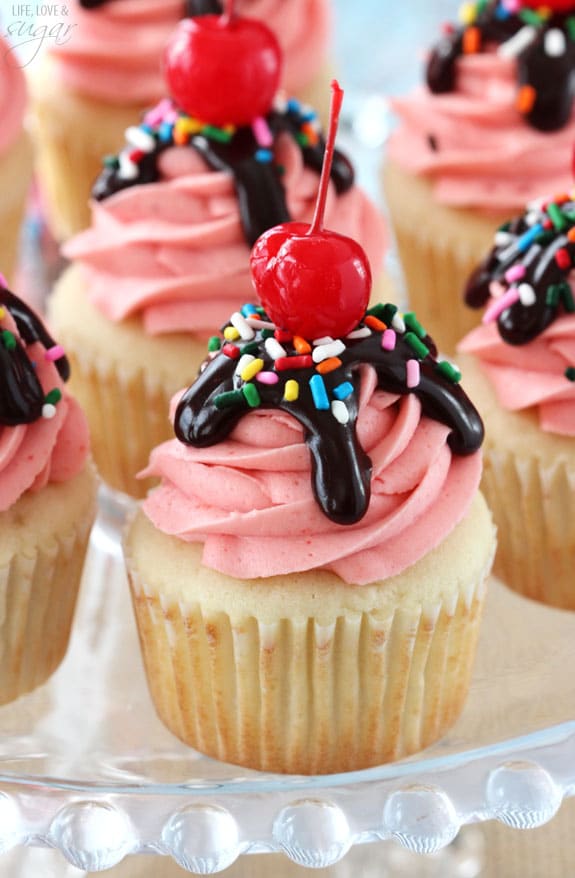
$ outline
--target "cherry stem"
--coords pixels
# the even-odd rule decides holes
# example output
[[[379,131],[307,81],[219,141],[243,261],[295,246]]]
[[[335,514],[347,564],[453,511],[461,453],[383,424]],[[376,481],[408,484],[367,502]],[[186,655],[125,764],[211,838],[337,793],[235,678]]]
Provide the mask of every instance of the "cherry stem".
[[[221,17],[221,22],[223,26],[227,26],[233,21],[237,14],[236,9],[236,0],[225,0],[223,13]]]
[[[344,92],[335,78],[331,83],[331,89],[332,93],[330,107],[328,132],[325,146],[325,150],[319,187],[314,216],[309,230],[307,234],[312,235],[319,233],[322,229],[331,174],[337,131],[344,93]]]

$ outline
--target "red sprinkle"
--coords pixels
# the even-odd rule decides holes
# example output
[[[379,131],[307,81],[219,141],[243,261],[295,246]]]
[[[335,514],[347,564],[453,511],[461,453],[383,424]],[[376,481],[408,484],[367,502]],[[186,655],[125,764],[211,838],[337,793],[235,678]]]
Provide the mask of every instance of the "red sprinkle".
[[[228,357],[232,359],[238,359],[240,355],[240,349],[235,345],[227,343],[222,348],[222,353]]]
[[[135,163],[139,163],[145,154],[142,150],[134,149],[129,154],[129,159]]]
[[[311,368],[313,365],[313,360],[311,355],[300,355],[302,356],[283,357],[279,358],[274,361],[274,368],[278,371],[285,371],[293,369],[300,369]]]
[[[276,340],[280,343],[286,343],[291,342],[293,337],[292,333],[284,330],[276,329],[274,332],[274,336]]]
[[[547,231],[553,229],[553,224],[550,219],[546,219],[543,223],[543,229]]]
[[[568,252],[565,248],[560,248],[555,254],[555,260],[557,264],[561,269],[565,270],[571,268],[571,259]]]

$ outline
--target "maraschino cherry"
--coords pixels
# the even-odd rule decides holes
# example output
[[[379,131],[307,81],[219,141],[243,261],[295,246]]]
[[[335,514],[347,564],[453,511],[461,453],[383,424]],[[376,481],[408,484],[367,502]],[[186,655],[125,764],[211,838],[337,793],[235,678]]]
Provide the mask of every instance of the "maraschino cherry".
[[[167,45],[164,58],[165,75],[172,98],[188,114],[214,126],[233,124],[239,126],[249,125],[254,119],[268,114],[279,85],[282,60],[281,51],[275,35],[264,23],[256,20],[238,17],[235,12],[235,0],[227,0],[224,13],[220,16],[210,15],[182,20]]]
[[[552,11],[560,13],[570,11],[575,8],[575,0],[523,0],[522,5],[534,9],[539,9],[543,7]]]
[[[361,320],[368,304],[371,288],[371,273],[368,259],[360,245],[352,239],[332,231],[324,230],[323,223],[336,135],[344,90],[333,80],[329,129],[316,207],[312,224],[294,222],[279,225],[265,232],[255,244],[251,254],[251,267],[253,282],[265,310],[276,325],[306,339],[314,339],[326,336],[341,338],[353,330]]]

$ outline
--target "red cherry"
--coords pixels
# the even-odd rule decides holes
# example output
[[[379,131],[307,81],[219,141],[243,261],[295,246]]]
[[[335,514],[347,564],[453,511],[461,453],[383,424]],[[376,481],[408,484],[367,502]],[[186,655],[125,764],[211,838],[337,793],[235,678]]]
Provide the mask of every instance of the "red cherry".
[[[280,81],[282,58],[280,47],[273,32],[261,21],[236,17],[233,12],[233,2],[228,1],[226,13],[221,16],[209,15],[182,20],[166,46],[164,60],[165,74],[172,99],[186,112],[204,122],[217,126],[229,124],[248,125],[256,118],[269,112]]]
[[[262,235],[255,244],[251,256],[251,268],[253,281],[265,311],[277,326],[307,339],[313,339],[325,336],[340,338],[352,331],[360,321],[368,304],[371,288],[371,273],[368,260],[361,246],[353,239],[322,228],[336,134],[343,92],[335,80],[332,84],[332,102],[330,110],[330,123],[315,214],[311,225],[304,223],[288,223],[274,227]]]
[[[534,9],[539,9],[542,7],[548,8],[553,12],[567,12],[575,8],[575,0],[523,0],[522,6]]]

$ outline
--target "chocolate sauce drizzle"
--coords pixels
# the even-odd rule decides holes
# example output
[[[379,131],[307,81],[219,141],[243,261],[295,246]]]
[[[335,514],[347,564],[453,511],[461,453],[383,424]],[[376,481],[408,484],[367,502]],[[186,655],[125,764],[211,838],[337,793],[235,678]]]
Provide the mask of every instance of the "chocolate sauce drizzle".
[[[564,127],[571,117],[575,92],[575,16],[571,13],[553,13],[546,19],[540,17],[533,9],[522,9],[513,14],[507,11],[498,0],[492,0],[471,25],[457,28],[445,36],[432,51],[427,68],[427,84],[434,94],[450,93],[455,87],[457,59],[465,53],[466,33],[474,27],[480,36],[480,50],[492,44],[503,45],[525,28],[534,28],[533,38],[517,55],[519,87],[531,87],[534,91],[523,113],[524,117],[533,127],[542,131],[553,131]]]
[[[491,300],[491,284],[501,285],[494,290],[503,295],[514,287],[523,296],[497,316],[499,334],[510,345],[524,345],[539,335],[562,313],[575,311],[575,304],[568,278],[575,263],[575,243],[568,238],[569,231],[575,227],[575,202],[566,197],[562,203],[551,201],[539,207],[534,206],[523,215],[502,227],[496,234],[496,243],[489,254],[473,273],[467,284],[464,295],[465,303],[473,308],[481,308]],[[521,276],[513,280],[514,273],[518,268]]]
[[[48,350],[56,344],[39,319],[28,306],[7,289],[0,288],[0,307],[5,308],[15,321],[21,340],[7,330],[2,330],[0,334],[0,425],[13,426],[35,422],[42,416],[42,411],[45,401],[45,394],[36,374],[35,368],[26,351],[26,346],[39,342]],[[66,358],[62,357],[55,364],[61,377],[65,382],[69,377],[69,365]]]
[[[206,361],[196,381],[180,400],[175,417],[175,431],[179,441],[198,447],[211,446],[225,439],[244,415],[255,407],[282,410],[291,414],[304,428],[306,442],[311,452],[313,486],[316,499],[325,515],[338,524],[349,525],[361,520],[367,511],[370,499],[371,461],[359,444],[356,433],[361,379],[359,366],[369,364],[376,370],[379,389],[396,394],[416,393],[421,402],[423,413],[451,427],[449,445],[456,454],[468,455],[480,448],[484,433],[480,416],[458,384],[459,376],[449,364],[438,364],[434,343],[415,321],[417,331],[397,331],[394,350],[382,349],[382,332],[371,330],[362,322],[359,327],[366,336],[342,339],[345,348],[338,355],[342,366],[320,377],[313,363],[303,368],[293,368],[277,370],[265,344],[271,330],[254,330],[254,339],[228,344]],[[278,383],[244,382],[238,372],[238,359],[248,353],[264,361],[263,372],[277,372]],[[407,387],[407,362],[414,359],[419,361],[420,379],[416,388]],[[392,326],[397,309],[391,305],[379,305],[367,313],[387,318]],[[320,408],[310,386],[311,378],[324,384],[326,404]],[[297,400],[290,402],[285,397],[286,382],[296,380],[300,388]],[[343,400],[349,417],[340,420],[336,416],[329,400]],[[284,341],[280,334],[287,357],[299,357],[292,343]],[[405,315],[406,322],[415,315]],[[263,321],[268,318],[260,311]]]
[[[286,193],[282,181],[282,170],[273,161],[273,148],[263,150],[250,126],[239,127],[227,140],[222,139],[222,130],[206,125],[201,133],[192,135],[187,145],[200,153],[211,169],[232,173],[239,203],[242,226],[247,243],[251,246],[267,229],[291,219],[286,200]],[[158,159],[167,148],[174,146],[173,127],[170,134],[162,125],[152,126],[143,124],[142,129],[153,138],[153,149],[139,156],[131,176],[125,176],[118,157],[106,166],[95,183],[92,194],[96,200],[102,200],[127,187],[154,182],[159,179]],[[307,125],[316,123],[317,115],[293,99],[280,107],[272,109],[265,119],[275,142],[281,134],[287,133],[299,144],[305,166],[321,173],[325,144],[324,137],[317,133],[313,146],[304,131]],[[345,156],[336,149],[331,175],[337,192],[341,194],[349,190],[354,182],[353,168]],[[180,113],[181,118],[190,118]]]

